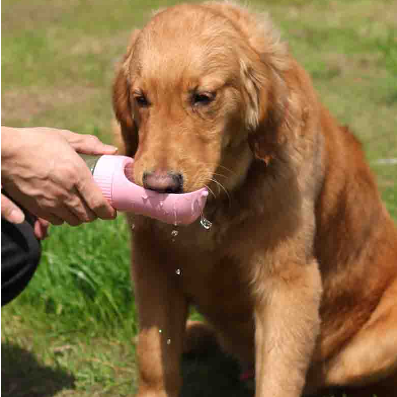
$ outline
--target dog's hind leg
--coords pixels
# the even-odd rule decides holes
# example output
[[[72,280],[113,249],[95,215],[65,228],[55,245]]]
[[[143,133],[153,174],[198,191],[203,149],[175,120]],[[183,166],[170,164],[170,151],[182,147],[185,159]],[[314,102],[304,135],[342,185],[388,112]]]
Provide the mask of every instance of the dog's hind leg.
[[[394,379],[395,395],[397,397],[397,305],[395,299],[397,288],[397,283],[395,283],[394,288],[387,291],[377,309],[374,313],[366,326],[342,349],[340,353],[325,364],[324,379],[326,386],[364,386],[384,380],[388,383]],[[392,397],[388,394],[384,394],[384,397]],[[383,397],[383,395],[378,394],[378,397]]]

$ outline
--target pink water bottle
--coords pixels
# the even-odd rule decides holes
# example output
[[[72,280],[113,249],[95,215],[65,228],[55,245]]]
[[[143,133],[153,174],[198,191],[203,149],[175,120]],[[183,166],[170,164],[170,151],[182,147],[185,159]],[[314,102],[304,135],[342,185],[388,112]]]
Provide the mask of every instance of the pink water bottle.
[[[165,193],[159,193],[142,187],[129,180],[126,175],[126,167],[133,167],[133,159],[129,157],[117,155],[106,155],[98,156],[80,155],[84,160],[91,171],[96,182],[101,189],[103,194],[114,208],[120,211],[129,212],[146,216],[174,225],[185,224],[191,224],[202,214],[208,195],[208,190],[203,188],[193,192],[183,194]]]

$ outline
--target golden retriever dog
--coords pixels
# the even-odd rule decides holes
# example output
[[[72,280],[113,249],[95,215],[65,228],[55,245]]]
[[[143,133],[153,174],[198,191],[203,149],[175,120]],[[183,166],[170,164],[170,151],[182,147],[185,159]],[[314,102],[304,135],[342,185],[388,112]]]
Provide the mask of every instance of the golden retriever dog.
[[[177,397],[181,388],[180,359],[184,350],[200,344],[200,337],[216,340],[224,350],[238,359],[242,368],[255,368],[255,395],[259,397],[294,397],[316,393],[328,387],[351,387],[354,393],[391,397],[397,395],[397,229],[381,201],[374,177],[365,160],[360,143],[348,129],[340,126],[318,99],[309,76],[290,54],[267,18],[231,2],[210,2],[201,4],[181,4],[159,11],[142,30],[133,32],[127,52],[117,72],[113,90],[114,107],[126,155],[135,158],[133,176],[135,183],[159,192],[185,193],[207,186],[210,193],[203,215],[213,224],[208,230],[197,221],[172,233],[175,227],[143,216],[127,215],[134,226],[132,241],[132,273],[138,308],[140,330],[137,347],[140,397]],[[207,320],[206,324],[187,322],[189,305],[194,305]]]

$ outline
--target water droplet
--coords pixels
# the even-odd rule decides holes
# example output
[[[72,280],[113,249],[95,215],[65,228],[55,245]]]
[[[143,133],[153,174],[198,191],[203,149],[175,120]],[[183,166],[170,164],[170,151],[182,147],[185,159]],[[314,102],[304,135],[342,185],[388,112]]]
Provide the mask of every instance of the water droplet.
[[[163,332],[162,329],[159,329],[159,333],[161,334]]]
[[[179,277],[181,274],[181,269],[179,268],[178,269],[177,268],[175,272]]]
[[[173,242],[175,242],[175,238],[178,236],[179,232],[178,230],[174,229],[173,229],[171,233],[172,241]]]
[[[169,345],[171,344],[171,339],[167,339],[167,343],[166,341],[167,345]]]
[[[212,226],[212,222],[211,222],[204,217],[204,215],[201,215],[201,217],[200,224],[207,230],[209,230]]]
[[[131,230],[134,230],[135,228],[135,224],[131,224]]]
[[[162,209],[164,204],[163,201],[160,201],[160,206]]]

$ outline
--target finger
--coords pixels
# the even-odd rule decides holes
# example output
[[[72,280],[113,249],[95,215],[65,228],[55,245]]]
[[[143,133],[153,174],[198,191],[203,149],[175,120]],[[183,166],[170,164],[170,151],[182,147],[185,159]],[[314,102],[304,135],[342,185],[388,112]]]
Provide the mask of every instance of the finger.
[[[34,232],[36,237],[41,240],[46,239],[44,238],[48,237],[48,230],[50,223],[47,221],[41,218],[38,218],[35,223],[34,226]]]
[[[46,220],[42,218],[38,218],[37,220],[39,221],[43,228],[48,228],[50,225],[50,223]]]
[[[102,192],[95,182],[92,176],[86,166],[82,170],[82,176],[77,183],[76,187],[80,194],[83,199],[87,205],[96,215],[98,217],[102,219],[114,219],[117,215],[116,210],[111,206],[107,200],[103,195]]]
[[[71,226],[78,226],[82,224],[83,222],[70,208],[70,207],[65,204],[63,204],[63,205],[57,208],[56,211],[56,216],[60,218]]]
[[[74,214],[73,214],[66,208],[64,204],[62,204],[49,210],[48,209],[44,211],[40,209],[34,212],[36,216],[52,224],[57,226],[61,225],[66,222],[75,226],[79,222],[76,218]]]
[[[68,205],[70,211],[76,215],[82,222],[91,222],[97,219],[98,217],[95,212],[91,209],[85,201],[84,198],[77,189],[78,188],[74,188],[74,199],[75,205],[69,203],[65,203]],[[80,198],[79,199],[78,203],[76,202],[76,198]]]
[[[95,185],[92,189],[88,190],[86,187],[82,187],[80,192],[88,206],[95,213],[96,217],[103,219],[108,220],[116,218],[117,214],[116,210],[111,206],[107,200],[103,195],[100,189]]]
[[[106,220],[111,220],[116,218],[117,212],[109,203],[103,196],[101,190],[94,192],[92,191],[88,193],[90,195],[86,198],[87,204],[93,211],[98,218]]]
[[[40,222],[38,221],[36,221],[34,225],[34,233],[37,239],[42,240],[45,238],[45,234],[41,227]]]
[[[22,210],[13,202],[9,198],[2,194],[1,197],[1,215],[7,220],[12,223],[17,224],[24,222],[25,218],[25,216]]]
[[[115,154],[118,150],[116,146],[108,145],[100,141],[99,138],[93,135],[83,134],[78,134],[65,130],[61,130],[63,135],[69,143],[77,152],[85,154]]]

